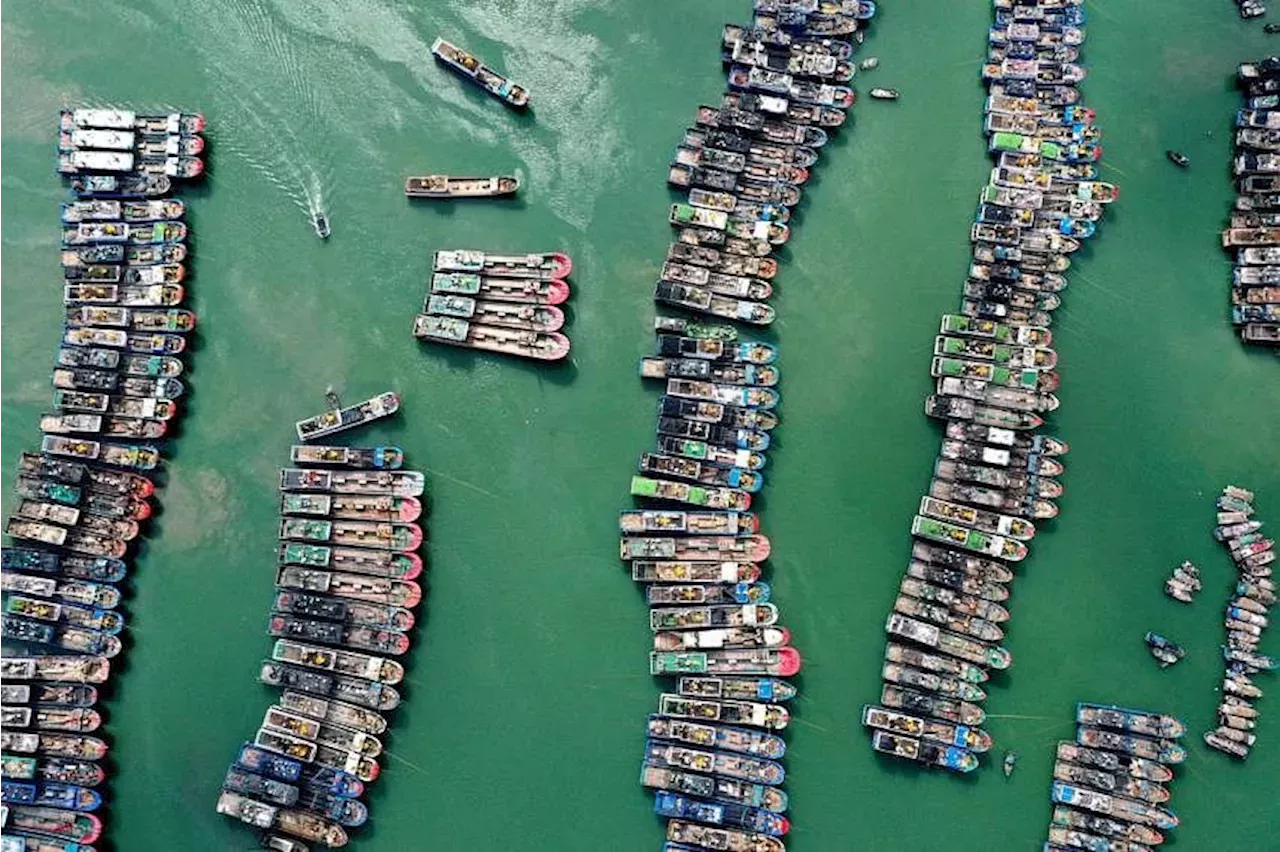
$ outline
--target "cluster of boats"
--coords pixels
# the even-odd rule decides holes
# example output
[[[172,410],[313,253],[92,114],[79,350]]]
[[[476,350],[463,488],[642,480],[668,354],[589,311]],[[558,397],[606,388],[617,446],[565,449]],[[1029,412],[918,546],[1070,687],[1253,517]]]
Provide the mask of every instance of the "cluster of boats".
[[[205,126],[204,117],[197,113],[179,113],[151,115],[116,109],[79,108],[60,111],[57,168],[60,174],[73,176],[78,180],[91,180],[96,176],[112,176],[122,185],[165,187],[155,195],[167,194],[169,180],[196,178],[203,174],[205,141],[201,134]],[[154,193],[133,192],[134,196]]]
[[[399,706],[405,667],[398,659],[410,650],[414,610],[423,598],[421,557],[424,475],[402,468],[403,452],[392,446],[358,447],[300,444],[290,448],[291,467],[279,471],[280,521],[274,596],[266,630],[275,642],[259,670],[259,682],[281,690],[252,738],[241,745],[224,778],[216,810],[261,830],[262,847],[283,852],[306,852],[306,841],[337,848],[348,843],[348,829],[365,823],[369,810],[361,799],[367,785],[379,776],[387,712]]]
[[[857,70],[851,54],[861,38],[858,24],[875,13],[874,4],[852,0],[819,3],[814,0],[757,0],[752,24],[723,26],[720,55],[727,68],[727,89],[718,102],[700,106],[680,142],[668,170],[668,183],[687,195],[685,201],[671,205],[667,218],[678,231],[662,266],[654,297],[658,303],[720,318],[764,326],[773,322],[777,312],[769,303],[778,266],[771,254],[791,238],[792,214],[821,152],[831,135],[843,125],[856,96],[849,84]]]
[[[736,326],[661,315],[655,319],[656,352],[640,359],[639,374],[662,383],[654,450],[642,454],[629,489],[640,507],[620,512],[620,555],[645,594],[652,637],[650,672],[670,679],[648,721],[640,783],[654,792],[654,812],[667,820],[667,852],[731,849],[782,852],[790,828],[783,759],[795,677],[803,662],[761,576],[772,547],[750,505],[763,483],[779,397],[775,345],[741,338]],[[852,103],[853,53],[875,4],[856,0],[756,0],[749,25],[725,24],[719,50],[728,70],[728,87],[719,101],[699,107],[668,168],[668,183],[687,193],[687,201],[670,206],[669,220],[679,233],[668,249],[655,291],[658,304],[753,326],[769,325],[776,314],[769,302],[780,264],[771,254],[790,238],[790,217],[829,134],[842,124]]]
[[[470,250],[440,250],[434,254],[433,269],[422,312],[414,318],[413,334],[420,340],[541,360],[561,360],[568,355],[572,343],[561,331],[566,318],[561,306],[572,294],[567,279],[572,269],[572,260],[560,252],[502,255]]]
[[[68,655],[6,656],[0,660],[0,694],[3,719],[0,792],[4,849],[90,852],[103,831],[101,787],[107,778],[102,763],[109,745],[96,735],[103,721],[97,709],[98,689],[110,675],[110,661],[101,654]],[[73,606],[86,613],[94,612],[119,620],[113,607],[120,595],[109,583],[79,580],[75,575],[49,576],[27,573],[24,554],[6,548],[3,578],[7,613],[12,606],[53,608]],[[66,591],[64,595],[18,594],[36,583]]]
[[[937,391],[926,400],[925,412],[946,425],[931,484],[912,522],[913,554],[889,618],[880,703],[863,712],[876,752],[961,772],[973,771],[990,740],[982,731],[984,688],[990,670],[1008,668],[1012,659],[1003,645],[1012,564],[1024,559],[1039,524],[1057,516],[1066,443],[1035,431],[1058,406],[1057,354],[1050,348],[1052,313],[1060,304],[1071,256],[1092,233],[1106,206],[1118,197],[1117,187],[1097,180],[1100,132],[1074,86],[1086,73],[1079,64],[1085,10],[1076,0],[1039,0],[1030,4],[997,0],[982,77],[989,86],[982,123],[995,164],[981,193],[970,235],[974,247],[958,312],[942,316],[930,366]],[[907,716],[909,728],[887,728]]]
[[[1217,500],[1217,525],[1213,534],[1227,548],[1239,573],[1237,584],[1224,612],[1224,625],[1227,631],[1227,643],[1222,646],[1225,668],[1216,728],[1203,734],[1207,745],[1239,759],[1247,758],[1255,741],[1254,729],[1260,712],[1252,703],[1263,695],[1251,678],[1259,672],[1276,670],[1277,661],[1257,651],[1260,639],[1269,622],[1269,609],[1277,600],[1271,565],[1275,562],[1274,541],[1261,534],[1262,522],[1254,519],[1253,492],[1234,486],[1227,486]]]
[[[13,543],[2,550],[0,636],[22,655],[4,658],[0,705],[3,721],[4,848],[89,851],[104,827],[98,815],[106,773],[99,763],[109,748],[102,736],[97,692],[122,648],[121,584],[129,571],[128,551],[153,511],[154,482],[148,477],[160,460],[159,444],[179,411],[187,333],[195,326],[195,315],[182,307],[187,255],[184,201],[170,197],[172,170],[166,175],[166,160],[195,155],[203,119],[195,115],[147,116],[122,111],[74,109],[61,112],[60,169],[72,175],[73,198],[61,205],[64,322],[52,372],[53,406],[40,418],[41,450],[20,456],[14,506],[4,528]],[[174,138],[196,140],[176,154],[164,146]],[[119,160],[137,167],[101,165]]]
[[[1258,62],[1239,65],[1237,79],[1246,96],[1245,106],[1236,113],[1235,152],[1233,163],[1237,194],[1227,227],[1222,234],[1222,246],[1234,255],[1231,292],[1231,318],[1244,342],[1280,347],[1280,57],[1271,57]]]
[[[1187,750],[1178,741],[1186,732],[1185,722],[1171,716],[1115,706],[1081,702],[1077,706],[1077,740],[1057,743],[1050,798],[1054,806],[1043,852],[1070,852],[1081,849],[1102,852],[1148,852],[1165,841],[1164,833],[1178,826],[1178,816],[1166,806],[1171,796],[1166,784],[1174,779],[1174,767],[1186,760]]]

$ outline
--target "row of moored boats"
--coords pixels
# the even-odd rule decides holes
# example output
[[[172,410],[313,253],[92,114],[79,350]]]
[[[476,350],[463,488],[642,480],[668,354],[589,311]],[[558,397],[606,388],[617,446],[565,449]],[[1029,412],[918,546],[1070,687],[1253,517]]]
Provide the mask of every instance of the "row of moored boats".
[[[1184,722],[1172,716],[1115,706],[1082,702],[1077,705],[1077,739],[1057,743],[1050,797],[1054,807],[1043,852],[1072,852],[1077,849],[1098,852],[1151,852],[1180,821],[1167,804],[1171,796],[1167,784],[1174,779],[1174,768],[1188,757],[1185,747],[1178,742],[1187,729]]]
[[[1074,85],[1085,76],[1079,60],[1083,38],[1084,7],[1069,0],[1044,0],[1026,4],[997,0],[983,76],[989,88],[982,123],[995,164],[982,190],[970,235],[973,248],[959,311],[942,317],[931,364],[937,392],[926,400],[926,413],[946,423],[932,482],[912,522],[912,557],[889,617],[880,702],[863,712],[876,752],[960,772],[973,771],[991,739],[982,729],[989,671],[1007,669],[1012,658],[1003,645],[1012,566],[1026,557],[1038,525],[1057,516],[1066,443],[1037,432],[1045,414],[1058,408],[1056,358],[1049,328],[1075,252],[1119,191],[1098,179],[1099,130]]]
[[[1239,66],[1237,79],[1246,96],[1245,106],[1237,112],[1235,119],[1235,153],[1233,164],[1237,193],[1228,227],[1222,234],[1222,246],[1234,255],[1230,307],[1232,321],[1244,342],[1280,347],[1280,57],[1272,57]]]
[[[640,376],[662,383],[654,449],[641,455],[630,490],[641,506],[620,513],[621,556],[645,591],[652,642],[649,671],[668,680],[647,723],[641,784],[653,791],[655,813],[667,820],[665,850],[737,849],[782,852],[788,830],[784,739],[801,659],[761,573],[772,547],[750,505],[763,484],[779,398],[776,346],[740,338],[734,326],[660,315],[655,321],[656,351],[639,362]],[[853,53],[875,5],[854,0],[756,0],[752,23],[723,27],[720,49],[729,80],[723,96],[698,108],[669,165],[668,182],[688,197],[670,208],[668,217],[678,234],[667,251],[654,292],[658,304],[761,327],[774,321],[771,299],[779,264],[771,254],[791,237],[791,214],[821,150],[852,104]]]
[[[348,830],[366,822],[369,808],[361,799],[380,771],[388,713],[402,702],[396,686],[404,680],[405,668],[399,659],[410,650],[415,608],[423,598],[421,558],[424,474],[402,469],[403,453],[397,446],[355,447],[302,444],[291,447],[290,467],[279,471],[280,515],[274,593],[266,631],[275,641],[259,670],[258,681],[280,691],[255,734],[240,746],[224,778],[216,810],[260,830],[263,848],[291,852],[306,852],[308,842],[336,848],[348,843]]]
[[[1269,608],[1277,602],[1272,566],[1275,560],[1274,542],[1261,532],[1262,522],[1254,519],[1253,492],[1234,486],[1227,486],[1217,500],[1217,524],[1214,535],[1228,550],[1238,572],[1238,581],[1224,613],[1227,641],[1222,647],[1225,666],[1216,728],[1204,734],[1204,741],[1211,747],[1240,759],[1247,758],[1255,742],[1254,728],[1260,713],[1253,703],[1262,696],[1262,689],[1253,682],[1253,676],[1261,671],[1275,671],[1277,662],[1258,651],[1262,635],[1269,622]]]
[[[19,457],[14,508],[4,527],[13,544],[3,549],[1,635],[19,653],[4,660],[2,691],[4,847],[88,851],[104,829],[99,811],[107,772],[100,763],[109,748],[100,731],[99,693],[122,646],[121,584],[129,572],[129,552],[151,514],[155,487],[150,477],[160,461],[160,443],[180,409],[186,337],[196,320],[184,307],[187,256],[184,202],[169,196],[172,184],[164,166],[169,134],[189,139],[204,123],[195,115],[141,115],[125,111],[72,109],[61,112],[59,170],[69,174],[74,197],[61,206],[63,323],[52,372],[52,407],[40,417],[41,449]],[[114,152],[104,160],[93,155],[99,145]],[[97,168],[108,160],[122,168]]]
[[[201,134],[206,125],[201,114],[185,113],[146,115],[127,110],[91,108],[61,110],[58,143],[58,171],[65,175],[84,176],[100,174],[114,175],[125,181],[141,181],[146,178],[190,179],[203,175],[205,140]]]
[[[469,250],[443,250],[435,252],[429,286],[422,312],[415,317],[413,332],[420,340],[541,360],[561,360],[569,354],[570,339],[560,331],[566,321],[562,306],[572,293],[567,279],[572,269],[572,260],[560,252],[505,255]]]

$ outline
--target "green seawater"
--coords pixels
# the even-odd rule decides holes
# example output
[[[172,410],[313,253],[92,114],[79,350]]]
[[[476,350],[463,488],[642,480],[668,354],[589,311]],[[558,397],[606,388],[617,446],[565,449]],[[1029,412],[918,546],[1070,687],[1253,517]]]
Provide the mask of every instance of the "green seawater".
[[[35,446],[58,326],[57,205],[65,196],[53,171],[55,109],[65,103],[201,109],[209,118],[209,178],[185,193],[194,234],[191,303],[200,315],[182,424],[165,466],[165,486],[132,582],[126,652],[106,708],[112,747],[109,835],[113,849],[250,850],[251,833],[212,811],[225,765],[258,725],[272,693],[255,683],[274,571],[278,467],[286,463],[294,420],[322,409],[326,384],[353,401],[390,387],[404,394],[403,414],[352,439],[397,442],[429,477],[428,595],[368,823],[352,844],[366,850],[659,849],[662,831],[638,782],[644,716],[656,706],[642,598],[616,559],[616,519],[637,454],[651,445],[656,390],[635,377],[636,359],[651,350],[651,289],[667,242],[665,166],[697,103],[714,103],[724,83],[716,52],[721,22],[747,18],[748,2],[270,0],[6,3],[3,25],[3,480],[11,482],[17,453]],[[1063,380],[1056,432],[1071,442],[1061,518],[1037,539],[1014,588],[1008,643],[1016,663],[990,690],[995,759],[975,777],[957,778],[875,758],[858,723],[861,704],[877,699],[883,624],[908,557],[908,521],[929,478],[939,432],[920,412],[937,316],[958,304],[974,201],[987,172],[978,73],[991,13],[985,2],[884,2],[863,54],[882,58],[857,84],[901,89],[898,104],[861,100],[808,186],[777,286],[784,404],[761,511],[776,550],[769,582],[806,661],[788,756],[793,851],[1036,850],[1045,836],[1054,741],[1072,735],[1074,703],[1084,698],[1163,710],[1188,719],[1190,758],[1171,789],[1181,825],[1170,849],[1280,849],[1280,713],[1266,697],[1254,756],[1241,766],[1201,745],[1218,699],[1220,612],[1234,571],[1210,535],[1214,494],[1228,481],[1256,488],[1260,517],[1280,525],[1280,388],[1275,357],[1242,348],[1226,323],[1229,264],[1217,241],[1228,207],[1234,64],[1275,50],[1258,23],[1239,23],[1230,1],[1088,2],[1085,97],[1105,131],[1103,176],[1122,188],[1097,237],[1081,252],[1054,329]],[[419,344],[409,334],[433,250],[452,246],[516,252],[561,249],[573,255],[572,363],[548,367]],[[427,51],[437,33],[468,47],[530,88],[535,107],[523,118],[436,68]],[[408,205],[400,192],[407,173],[521,173],[525,187],[515,202]],[[1162,579],[1183,558],[1202,566],[1206,590],[1190,608],[1162,596]],[[1159,672],[1140,639],[1154,628],[1190,649],[1178,668]],[[311,234],[307,210],[327,209],[334,234],[324,245]],[[1002,747],[1023,754],[1011,780],[997,769]],[[1193,166],[1180,172],[1163,158],[1168,146],[1187,152]]]

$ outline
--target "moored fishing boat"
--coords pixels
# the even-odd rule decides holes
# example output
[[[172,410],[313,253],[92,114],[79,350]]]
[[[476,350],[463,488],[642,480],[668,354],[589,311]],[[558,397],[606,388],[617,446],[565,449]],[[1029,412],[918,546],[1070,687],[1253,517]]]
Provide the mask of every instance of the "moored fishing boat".
[[[404,669],[402,664],[376,656],[337,649],[326,648],[280,639],[273,646],[272,659],[282,663],[361,678],[386,685],[394,685],[403,679]]]
[[[751,808],[738,804],[703,801],[672,792],[660,791],[655,794],[654,812],[660,816],[672,818],[685,818],[709,825],[730,827],[776,837],[785,835],[789,830],[790,824],[786,818],[768,811]]]
[[[432,274],[430,289],[432,293],[469,296],[495,301],[542,305],[557,305],[566,301],[571,293],[569,283],[561,279],[510,279],[470,273],[449,272]]]
[[[423,593],[420,585],[412,581],[334,571],[325,571],[295,566],[284,566],[277,571],[276,585],[282,589],[324,594],[361,601],[407,608],[411,608],[421,601]]]
[[[755,535],[741,538],[715,537],[662,538],[650,537],[626,537],[621,540],[621,558],[625,560],[654,558],[693,561],[719,561],[740,559],[745,561],[758,562],[768,558],[771,548],[769,541],[765,536]]]
[[[789,647],[759,649],[738,649],[732,648],[707,651],[655,651],[650,654],[650,669],[652,674],[701,674],[743,676],[752,675],[766,675],[788,677],[799,671],[801,664],[800,653]]]
[[[1163,843],[1164,837],[1161,833],[1148,826],[1110,818],[1074,809],[1060,805],[1055,805],[1051,819],[1053,824],[1088,831],[1100,836],[1118,839],[1153,846]]]
[[[720,487],[707,487],[662,479],[636,476],[632,477],[630,490],[633,496],[683,503],[694,506],[725,510],[744,511],[750,507],[752,495],[740,489]],[[674,549],[671,555],[675,555]]]
[[[706,512],[659,510],[622,510],[619,522],[621,532],[628,535],[646,534],[727,535],[751,535],[758,532],[759,525],[757,516],[747,513],[710,511]]]
[[[656,632],[653,639],[653,650],[658,651],[667,651],[736,648],[778,648],[786,646],[790,639],[790,633],[785,627],[754,627],[731,627],[694,630],[679,630]]]
[[[3,777],[8,779],[52,781],[86,787],[99,786],[105,779],[105,770],[95,762],[69,758],[45,757],[20,757],[12,755],[3,755]]]
[[[788,701],[795,697],[797,693],[796,688],[788,682],[770,677],[713,677],[681,676],[677,682],[677,693],[684,696],[704,698],[761,701],[773,703]]]
[[[776,730],[786,728],[790,718],[789,711],[778,705],[753,702],[717,701],[688,699],[677,695],[663,693],[659,699],[659,713],[666,716],[710,722],[720,722],[730,725],[746,725]]]
[[[34,704],[58,707],[89,708],[98,702],[98,692],[95,687],[85,684],[35,683],[7,683],[0,686],[0,700],[6,708],[22,705]]]
[[[421,573],[423,565],[421,558],[416,553],[391,550],[387,548],[371,548],[338,546],[334,547],[297,542],[284,541],[278,551],[278,562],[282,565],[296,565],[314,568],[327,568],[379,577],[406,580],[414,579]]]
[[[644,759],[646,764],[670,769],[699,771],[761,784],[778,785],[785,779],[785,772],[782,766],[774,761],[727,752],[706,750],[684,746],[665,741],[650,740],[646,743]]]
[[[456,198],[509,196],[516,194],[520,183],[518,177],[506,176],[480,177],[461,177],[436,174],[424,176],[412,176],[405,179],[405,195],[412,198]]]
[[[638,582],[655,583],[751,583],[760,578],[760,567],[754,563],[746,562],[707,563],[687,561],[653,561],[633,560],[631,564],[632,579]]]
[[[1185,723],[1171,716],[1128,709],[1112,705],[1103,705],[1080,702],[1077,706],[1077,723],[1083,725],[1090,725],[1134,733],[1146,736],[1162,738],[1179,738],[1186,732]]]
[[[50,807],[16,805],[6,807],[8,818],[5,828],[16,831],[30,831],[41,837],[46,836],[79,843],[93,843],[101,834],[103,825],[98,816]]]
[[[346,623],[405,631],[411,628],[416,620],[411,611],[398,606],[370,603],[354,599],[280,589],[276,593],[272,607],[273,612],[327,620],[341,624]]]
[[[683,793],[728,803],[760,808],[776,814],[786,811],[788,803],[786,793],[780,789],[724,777],[703,775],[647,765],[642,766],[640,783],[646,787]]]
[[[1006,649],[943,630],[937,626],[896,613],[890,613],[886,623],[886,632],[891,636],[898,636],[969,662],[997,669],[1007,668],[1011,663],[1011,656]]]
[[[292,515],[325,517],[343,520],[378,521],[406,524],[417,520],[422,511],[422,504],[417,498],[382,495],[367,497],[285,492],[281,496],[281,515]]]
[[[100,684],[106,682],[110,669],[109,660],[102,656],[56,656],[6,657],[0,660],[0,675],[9,680],[62,682]]]
[[[259,681],[268,685],[296,690],[323,698],[334,698],[378,711],[389,710],[399,705],[401,697],[393,687],[352,676],[317,671],[283,664],[273,661],[264,661],[259,672]]]
[[[332,847],[345,846],[349,839],[346,831],[337,823],[304,810],[284,809],[265,804],[228,790],[223,790],[215,807],[218,813],[230,816],[257,828],[275,828],[285,833]]]
[[[335,494],[361,494],[365,495],[388,494],[400,497],[416,497],[421,495],[425,487],[425,479],[422,473],[414,471],[380,470],[375,472],[332,470],[315,470],[294,468],[280,470],[279,488],[283,491],[298,491],[327,492]]]
[[[0,735],[3,751],[21,754],[34,754],[42,756],[89,760],[100,760],[107,754],[108,746],[104,741],[95,737],[50,733],[18,733],[11,731],[5,731]]]
[[[979,763],[977,757],[960,748],[952,746],[938,746],[916,739],[876,729],[872,735],[872,746],[875,751],[896,757],[914,760],[928,765],[939,766],[958,772],[970,772],[978,768]]]
[[[713,850],[732,849],[748,849],[754,852],[785,852],[785,846],[778,838],[767,834],[706,826],[675,819],[668,820],[666,836],[669,841],[686,844],[696,848]]]
[[[925,716],[919,716],[873,705],[863,705],[862,725],[896,734],[920,738],[945,745],[954,746],[978,753],[988,751],[994,743],[989,734],[977,728]]]
[[[400,468],[403,462],[403,452],[399,447],[389,446],[363,447],[350,447],[300,444],[291,446],[290,457],[293,464],[358,469],[377,469],[394,470]]]
[[[920,515],[936,519],[950,521],[996,535],[1008,536],[1020,540],[1029,540],[1035,536],[1035,527],[1029,522],[1023,519],[984,511],[926,496],[921,498],[919,509]]]
[[[1167,764],[1176,764],[1185,761],[1187,753],[1185,748],[1173,741],[1135,736],[1079,725],[1077,731],[1077,744],[1096,749],[1105,749]]]
[[[570,353],[570,340],[558,332],[539,332],[495,327],[472,323],[453,317],[419,314],[415,319],[413,330],[414,335],[422,340],[531,358],[538,360],[560,360]]]
[[[324,542],[333,544],[403,552],[416,550],[422,541],[423,533],[418,525],[410,523],[393,523],[337,520],[333,521],[302,518],[284,518],[280,526],[280,538],[306,542]]]
[[[911,530],[913,535],[959,547],[979,553],[1012,561],[1018,561],[1026,557],[1027,549],[1022,543],[1008,539],[998,535],[990,535],[974,529],[917,515],[913,520]]]
[[[953,656],[931,654],[919,649],[890,642],[886,646],[885,657],[886,663],[908,665],[926,671],[960,679],[972,684],[981,684],[990,677],[982,667]]]
[[[675,741],[706,749],[714,748],[719,751],[748,755],[773,761],[779,760],[785,755],[786,747],[785,741],[779,736],[765,732],[723,725],[710,719],[690,721],[682,718],[661,713],[649,715],[647,722],[647,734],[651,739]]]
[[[1056,780],[1052,784],[1052,801],[1109,816],[1114,816],[1125,820],[1166,830],[1178,826],[1178,818],[1170,811],[1138,801],[1085,789]]]
[[[572,260],[561,252],[533,253],[522,255],[501,255],[471,250],[441,250],[434,254],[433,267],[436,272],[457,272],[490,275],[494,277],[549,280],[567,278],[572,270]]]
[[[641,456],[639,467],[640,472],[690,481],[704,486],[737,489],[751,493],[759,491],[763,484],[763,475],[755,471],[734,467],[728,467],[706,464],[691,459],[654,453],[646,453]],[[660,496],[655,492],[638,496]]]
[[[127,175],[84,175],[73,178],[70,183],[72,191],[81,198],[139,198],[158,197],[168,195],[172,187],[170,178],[162,175],[136,174]]]
[[[980,725],[985,719],[985,713],[980,707],[968,702],[953,700],[940,696],[887,683],[883,685],[880,699],[882,704],[887,707],[917,712],[927,716],[943,719],[958,724],[973,726]]]

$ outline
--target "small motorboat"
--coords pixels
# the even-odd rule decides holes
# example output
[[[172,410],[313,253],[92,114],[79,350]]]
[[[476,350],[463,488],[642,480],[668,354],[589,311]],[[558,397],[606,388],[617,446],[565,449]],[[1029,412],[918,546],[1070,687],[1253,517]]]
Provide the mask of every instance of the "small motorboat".
[[[877,57],[870,57],[859,63],[859,70],[867,71],[878,67],[879,61]]]
[[[1010,750],[1005,752],[1002,764],[1003,772],[1006,778],[1010,777],[1013,772],[1019,757],[1018,752]]]
[[[1177,644],[1158,634],[1148,631],[1143,639],[1148,646],[1151,654],[1160,662],[1162,668],[1174,665],[1185,656],[1185,650]]]
[[[318,238],[325,240],[330,236],[331,232],[329,221],[326,214],[323,211],[317,210],[311,214],[311,219],[313,227]]]
[[[899,93],[896,89],[878,87],[870,89],[869,94],[873,99],[896,100],[899,98]]]
[[[1267,24],[1263,27],[1263,31],[1268,34],[1275,34],[1280,33],[1280,24],[1273,23],[1271,24]]]
[[[1166,153],[1167,158],[1176,165],[1182,168],[1186,168],[1189,167],[1190,161],[1185,155],[1175,150],[1169,149]]]

